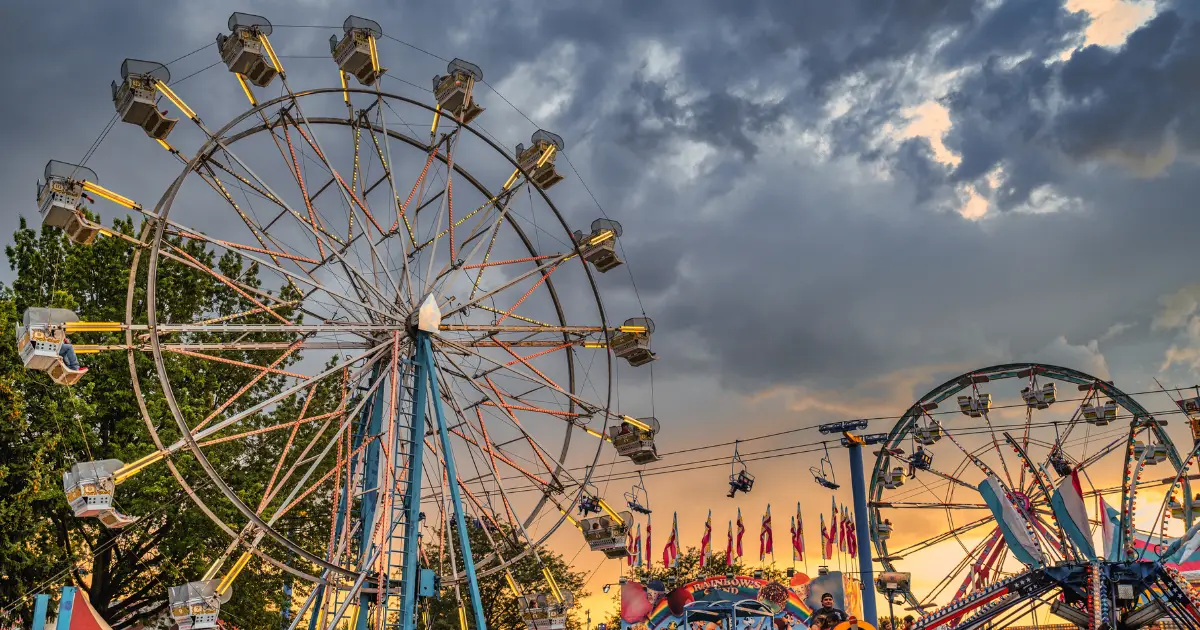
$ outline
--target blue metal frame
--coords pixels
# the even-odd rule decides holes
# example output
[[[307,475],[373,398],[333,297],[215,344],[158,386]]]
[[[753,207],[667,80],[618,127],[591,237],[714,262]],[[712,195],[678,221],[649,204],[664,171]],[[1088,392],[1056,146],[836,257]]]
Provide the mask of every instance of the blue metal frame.
[[[418,548],[420,507],[421,465],[427,391],[422,380],[428,380],[428,394],[431,399],[445,464],[465,573],[477,630],[487,630],[474,564],[454,459],[438,385],[430,336],[427,332],[417,330],[415,337],[416,347],[414,388],[415,392],[411,427],[412,449],[408,462],[409,470],[409,483],[406,495],[408,513],[405,530],[404,591],[402,602],[403,630],[415,630],[417,573],[419,566]]]
[[[867,495],[861,444],[853,442],[848,446],[850,463],[854,506],[856,535],[859,541],[858,550],[859,571],[862,588],[863,617],[873,626],[877,626],[877,611],[873,575],[869,513],[867,509]]]

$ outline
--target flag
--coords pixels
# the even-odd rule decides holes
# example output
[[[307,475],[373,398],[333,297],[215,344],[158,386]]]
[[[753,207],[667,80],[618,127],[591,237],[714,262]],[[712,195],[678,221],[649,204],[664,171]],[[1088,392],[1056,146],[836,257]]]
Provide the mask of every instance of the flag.
[[[646,561],[647,569],[652,569],[653,559],[651,545],[651,520],[649,515],[647,515],[647,524],[644,553]]]
[[[666,544],[663,550],[663,561],[664,567],[671,567],[675,565],[678,555],[678,545],[677,541],[678,537],[677,514],[673,512],[673,524]]]
[[[637,526],[637,533],[634,542],[634,555],[636,558],[635,564],[638,569],[642,568],[643,564],[641,529],[639,523]]]
[[[829,560],[832,554],[832,540],[830,536],[825,522],[823,513],[820,514],[820,525],[821,543],[822,560]]]
[[[847,547],[851,558],[857,558],[858,552],[858,542],[856,528],[856,521],[852,516],[849,521],[849,525],[847,533]]]
[[[701,542],[700,557],[700,566],[707,566],[712,551],[711,546],[711,538],[712,534],[711,527],[711,509],[709,509]]]
[[[1014,557],[1024,564],[1039,568],[1045,565],[1045,558],[1027,518],[1018,511],[1003,484],[994,474],[990,474],[979,484],[979,491],[1001,530],[1007,546]]]
[[[743,536],[745,531],[744,524],[739,507],[738,509],[736,544],[736,554],[738,558],[743,557]]]
[[[759,549],[760,562],[764,561],[767,554],[773,554],[773,538],[770,509],[770,505],[768,503],[762,522],[760,533],[760,551]]]
[[[845,507],[841,505],[840,512],[840,525],[838,529],[838,550],[843,553],[847,551],[846,537],[848,521]]]
[[[627,532],[626,550],[627,552],[627,566],[633,567],[635,562],[634,533],[633,528],[631,525]]]
[[[789,530],[792,549],[793,560],[794,562],[800,559],[797,553],[796,541],[797,539],[796,519],[794,515],[790,517],[790,526]]]
[[[829,558],[832,559],[834,549],[836,549],[839,529],[838,516],[838,512],[835,500],[831,498],[832,513],[831,518],[832,520],[830,524],[829,531],[830,536],[829,541]]]
[[[804,560],[804,554],[805,550],[804,545],[803,521],[799,502],[797,502],[797,507],[796,520],[797,526],[796,537],[793,543],[795,550],[795,559],[800,560]]]
[[[1077,470],[1073,470],[1070,474],[1064,477],[1056,489],[1052,492],[1051,503],[1052,511],[1067,536],[1084,555],[1088,559],[1095,557],[1089,521]]]
[[[726,561],[726,566],[732,566],[733,564],[734,545],[733,534],[733,528],[732,521],[729,521],[728,525],[727,538]]]
[[[1120,521],[1119,513],[1105,502],[1101,496],[1101,527],[1103,534],[1103,548],[1104,558],[1110,561],[1117,561],[1121,556],[1121,552],[1119,548],[1119,542],[1118,525]]]

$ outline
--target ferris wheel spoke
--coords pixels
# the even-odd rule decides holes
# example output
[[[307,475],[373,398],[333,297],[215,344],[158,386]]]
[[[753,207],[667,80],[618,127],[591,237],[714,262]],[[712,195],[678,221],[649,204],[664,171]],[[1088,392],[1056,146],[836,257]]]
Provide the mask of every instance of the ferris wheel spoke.
[[[994,517],[988,516],[953,528],[948,531],[937,534],[927,539],[923,540],[891,553],[889,555],[896,559],[901,559],[911,554],[933,546],[979,528],[995,522]]]

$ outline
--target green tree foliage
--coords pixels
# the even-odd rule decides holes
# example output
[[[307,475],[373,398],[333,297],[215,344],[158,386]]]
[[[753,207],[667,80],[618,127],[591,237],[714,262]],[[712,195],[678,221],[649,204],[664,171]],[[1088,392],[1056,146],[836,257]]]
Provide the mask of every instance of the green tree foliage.
[[[128,463],[156,450],[132,390],[128,352],[118,351],[80,356],[91,371],[73,388],[57,386],[43,373],[23,370],[10,333],[0,340],[0,516],[6,524],[0,533],[0,600],[6,603],[0,622],[22,617],[28,624],[34,592],[54,592],[69,582],[85,589],[94,607],[117,630],[161,615],[166,609],[166,586],[197,579],[231,542],[188,498],[162,462],[148,468],[117,488],[116,503],[121,511],[142,518],[124,530],[108,530],[93,519],[76,519],[65,501],[60,474],[75,462],[116,458]],[[0,329],[12,331],[25,308],[39,305],[72,308],[86,321],[124,321],[129,274],[136,248],[120,238],[101,238],[88,247],[70,245],[58,230],[34,231],[23,220],[6,252],[15,280],[0,292]],[[160,321],[189,322],[247,312],[254,304],[209,275],[170,260],[160,266],[156,294]],[[241,366],[172,353],[166,357],[166,368],[188,426],[194,427],[248,383],[255,372]],[[207,447],[208,457],[248,505],[258,505],[289,432],[277,431]],[[221,617],[243,627],[279,627],[285,575],[255,559],[236,585],[234,599],[222,608]],[[181,435],[166,405],[148,352],[132,353],[150,415],[167,443]],[[176,238],[171,242],[199,262],[252,286],[258,286],[257,269],[230,252],[218,257],[201,244]],[[171,460],[220,516],[237,531],[245,522],[228,501],[221,501],[192,457],[182,453]],[[306,530],[304,515],[310,510],[329,510],[330,492],[314,492],[281,523],[296,540],[320,540],[329,533]],[[239,424],[239,432],[297,419],[303,401],[294,397]],[[254,384],[224,412],[241,411],[281,390],[286,378],[273,373]],[[340,400],[340,385],[330,382],[314,391],[307,416],[334,409]],[[147,254],[142,253],[134,298],[135,323],[145,323]],[[221,351],[222,357],[264,366],[277,358],[280,351]],[[75,344],[125,344],[125,332],[78,335]],[[129,219],[113,222],[113,232],[134,236],[135,225]],[[248,324],[274,321],[265,313],[238,318]],[[295,441],[302,444],[317,428],[302,424]],[[301,359],[295,352],[279,365],[283,369]],[[288,286],[277,291],[281,299],[295,299]],[[278,308],[282,316],[297,319],[299,315]],[[268,510],[282,502],[278,496]]]
[[[549,593],[550,589],[542,573],[542,567],[548,568],[560,589],[572,593],[576,602],[589,595],[584,590],[587,573],[573,570],[562,555],[540,545],[536,555],[528,554],[513,565],[510,570],[514,581],[524,594]],[[479,578],[479,586],[488,630],[524,630],[528,627],[521,617],[517,599],[502,572]],[[439,598],[425,601],[421,624],[425,630],[459,630],[458,601],[453,587],[444,587]],[[474,558],[483,558],[498,548],[503,558],[511,558],[526,550],[528,544],[516,541],[510,533],[491,532],[475,526],[469,526],[471,544]],[[425,556],[439,573],[448,574],[450,558],[446,550],[435,541],[425,545]],[[577,602],[568,617],[568,628],[575,630],[583,628],[580,606]],[[459,587],[462,603],[466,608],[469,627],[475,627],[466,583]],[[457,548],[457,529],[452,527],[450,534]],[[461,572],[461,557],[458,563]]]

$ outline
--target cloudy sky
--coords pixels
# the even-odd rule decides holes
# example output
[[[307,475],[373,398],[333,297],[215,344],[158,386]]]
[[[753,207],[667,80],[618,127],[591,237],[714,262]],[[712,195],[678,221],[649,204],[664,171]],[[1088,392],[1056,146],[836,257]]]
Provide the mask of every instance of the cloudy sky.
[[[1112,378],[1129,392],[1195,384],[1200,366],[1200,285],[1193,251],[1200,220],[1192,206],[1200,192],[1200,4],[1186,0],[849,0],[822,2],[770,0],[548,3],[525,0],[417,2],[160,2],[126,0],[52,8],[48,2],[7,2],[0,10],[0,75],[8,97],[0,101],[1,185],[8,193],[0,233],[35,213],[34,184],[46,160],[81,158],[112,116],[108,84],[125,56],[169,61],[209,43],[233,10],[264,14],[278,25],[329,26],[351,13],[378,20],[388,35],[443,57],[460,56],[480,64],[493,91],[483,95],[489,132],[513,145],[536,128],[495,96],[500,93],[538,125],[561,134],[581,179],[554,191],[570,222],[582,225],[599,213],[587,190],[626,230],[621,242],[633,276],[603,280],[609,311],[637,314],[637,301],[657,322],[653,397],[645,371],[621,373],[622,400],[654,411],[666,428],[659,450],[681,451],[836,419],[897,416],[922,393],[956,373],[1008,361],[1044,361]],[[136,199],[155,199],[177,172],[136,129],[116,127],[88,162],[108,185]],[[713,506],[719,532],[733,512],[719,468],[646,477],[658,515],[678,509],[685,543],[696,544],[705,510]],[[783,514],[796,499],[826,507],[829,496],[807,480],[808,454],[753,463],[760,486],[739,504],[753,523],[769,501]],[[327,28],[280,29],[273,41],[297,72],[328,73]],[[424,86],[444,62],[388,39],[380,50],[392,75]],[[577,538],[555,542],[598,586],[617,577],[618,564],[578,550]],[[804,431],[742,445],[747,452],[817,442],[817,433]],[[195,94],[208,120],[228,120],[244,103]],[[211,49],[171,65],[176,79],[204,69],[217,58]],[[670,455],[662,465],[729,457],[730,447]],[[1150,410],[1167,409],[1171,402],[1159,393],[1142,400]],[[628,481],[603,487],[617,503]],[[1186,427],[1177,422],[1171,431],[1187,443]],[[595,617],[604,601],[588,601]]]

